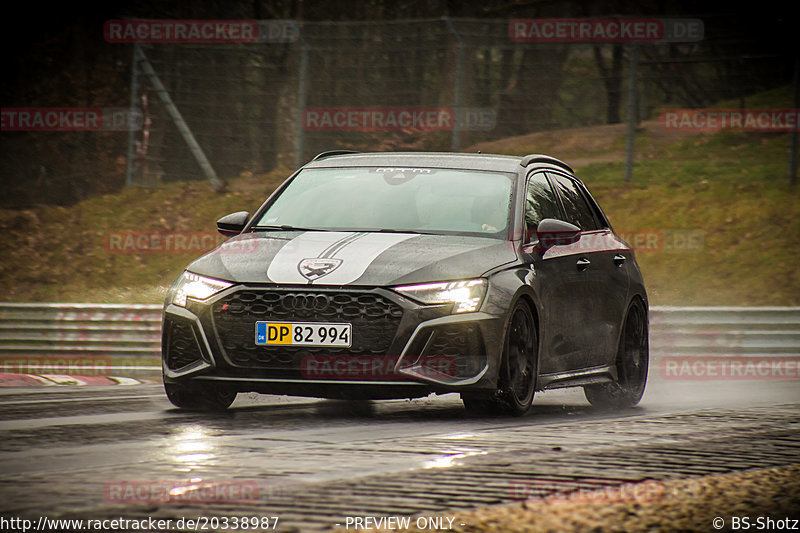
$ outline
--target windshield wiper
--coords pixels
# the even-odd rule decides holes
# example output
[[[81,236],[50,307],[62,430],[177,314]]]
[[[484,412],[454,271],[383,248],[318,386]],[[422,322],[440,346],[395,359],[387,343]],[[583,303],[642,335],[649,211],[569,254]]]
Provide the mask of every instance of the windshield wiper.
[[[318,231],[325,232],[329,231],[352,232],[357,232],[370,233],[374,232],[387,233],[397,233],[418,234],[435,235],[438,233],[406,229],[376,228],[362,229],[346,228],[329,229],[321,228],[317,228],[299,227],[285,224],[283,225],[263,225],[253,226],[251,230],[271,230],[294,231]]]
[[[250,229],[257,230],[272,230],[295,231],[330,231],[326,229],[300,227],[289,225],[282,224],[284,225],[264,225],[254,226]]]
[[[436,235],[436,233],[417,230],[403,229],[394,229],[382,228],[384,229],[368,230],[364,230],[370,232],[393,233],[421,234],[430,235]]]

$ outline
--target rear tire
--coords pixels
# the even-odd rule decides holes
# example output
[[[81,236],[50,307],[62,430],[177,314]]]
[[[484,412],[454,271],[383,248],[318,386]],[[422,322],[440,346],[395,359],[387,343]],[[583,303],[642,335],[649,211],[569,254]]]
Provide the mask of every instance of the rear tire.
[[[618,381],[611,383],[607,383],[585,386],[584,391],[587,399],[593,406],[603,409],[622,409],[632,407],[638,404],[643,395],[646,384],[649,362],[649,349],[647,316],[642,303],[637,299],[631,305],[626,316],[615,362],[618,376]]]
[[[166,394],[170,402],[175,406],[179,408],[188,410],[211,411],[222,411],[228,408],[232,404],[236,397],[237,393],[232,390],[212,384],[202,388],[194,384],[189,384],[166,382],[164,384]]]
[[[538,368],[538,335],[534,318],[529,306],[523,300],[518,300],[511,313],[505,340],[497,392],[492,396],[479,396],[463,393],[461,397],[466,409],[477,414],[492,414],[501,413],[522,416],[529,410],[532,404],[535,391]]]

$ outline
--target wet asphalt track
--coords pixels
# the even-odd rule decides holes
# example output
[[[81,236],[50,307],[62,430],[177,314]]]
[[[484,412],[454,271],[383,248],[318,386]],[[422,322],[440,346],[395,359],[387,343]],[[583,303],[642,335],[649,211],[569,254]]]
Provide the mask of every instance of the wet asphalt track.
[[[447,511],[519,499],[519,487],[541,486],[544,492],[570,490],[588,484],[616,484],[646,479],[663,479],[800,463],[800,383],[796,380],[679,381],[662,379],[654,366],[642,405],[619,414],[592,411],[579,389],[539,393],[530,414],[520,419],[468,416],[455,394],[416,400],[354,403],[240,394],[230,411],[214,415],[178,411],[171,406],[158,385],[102,387],[47,387],[0,390],[0,513],[4,516],[136,517],[281,516],[278,531],[313,530],[344,523],[347,517],[415,514],[448,515]],[[145,494],[143,502],[124,499]],[[163,501],[169,490],[173,501]]]

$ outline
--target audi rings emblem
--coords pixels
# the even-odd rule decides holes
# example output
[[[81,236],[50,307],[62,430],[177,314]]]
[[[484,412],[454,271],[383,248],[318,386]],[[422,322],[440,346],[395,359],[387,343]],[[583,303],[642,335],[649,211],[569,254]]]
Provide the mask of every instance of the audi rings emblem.
[[[321,294],[297,294],[291,293],[284,297],[283,302],[284,307],[288,309],[297,310],[316,311],[324,309],[328,306],[329,302],[328,296]]]

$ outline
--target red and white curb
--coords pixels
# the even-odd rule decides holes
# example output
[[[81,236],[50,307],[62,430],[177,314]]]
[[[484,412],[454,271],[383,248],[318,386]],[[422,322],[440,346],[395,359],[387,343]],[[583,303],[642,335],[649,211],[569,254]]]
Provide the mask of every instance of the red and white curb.
[[[19,387],[42,386],[70,385],[75,386],[110,385],[134,385],[150,383],[150,381],[135,378],[111,376],[83,376],[52,374],[28,374],[0,373],[0,387]]]

